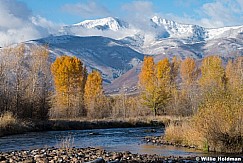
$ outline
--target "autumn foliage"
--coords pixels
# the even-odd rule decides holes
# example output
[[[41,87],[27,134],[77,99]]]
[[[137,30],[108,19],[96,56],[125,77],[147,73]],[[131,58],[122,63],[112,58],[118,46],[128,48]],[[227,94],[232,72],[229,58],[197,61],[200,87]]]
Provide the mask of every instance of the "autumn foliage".
[[[186,58],[186,59],[182,61],[180,71],[181,76],[182,80],[182,82],[186,85],[190,85],[194,82],[196,81],[197,77],[197,69],[196,64],[194,59],[190,58]]]
[[[171,82],[171,78],[170,73],[171,75],[171,69],[169,61],[167,58],[158,62],[156,65],[154,62],[153,57],[146,57],[145,56],[143,65],[139,77],[139,81],[140,87],[143,91],[141,95],[143,100],[144,105],[150,108],[154,113],[154,115],[157,115],[159,110],[163,112],[165,111],[164,109],[168,99],[169,99],[170,95],[170,91],[169,87]]]
[[[167,140],[181,143],[211,151],[227,152],[229,153],[242,152],[243,142],[243,98],[243,60],[241,56],[233,60],[235,61],[229,60],[225,68],[223,65],[222,60],[219,56],[208,56],[203,59],[200,67],[198,67],[194,60],[189,57],[181,62],[180,69],[181,84],[179,84],[177,96],[172,101],[174,94],[170,100],[173,105],[177,106],[177,110],[181,109],[178,106],[183,106],[184,108],[180,115],[183,115],[186,111],[191,110],[192,119],[188,123],[179,124],[179,126],[173,124],[166,129],[165,136]],[[180,135],[175,135],[175,133],[180,133]],[[181,105],[175,105],[179,103]]]
[[[57,58],[55,62],[52,64],[51,69],[54,78],[55,92],[56,90],[55,97],[55,103],[54,105],[56,109],[60,110],[55,112],[60,114],[62,114],[57,116],[73,117],[85,114],[84,107],[84,99],[83,101],[84,89],[85,85],[87,76],[87,71],[82,62],[77,58],[75,57],[63,56],[58,58]],[[55,114],[54,111],[53,114]]]
[[[99,71],[94,70],[88,74],[87,70],[82,61],[76,57],[66,56],[57,57],[55,61],[51,64],[49,60],[49,52],[47,47],[32,47],[28,49],[22,44],[14,48],[6,48],[1,51],[0,70],[0,114],[12,115],[14,117],[24,119],[29,119],[44,120],[51,116],[51,118],[76,118],[85,117],[95,119],[111,117],[116,118],[126,118],[139,116],[158,115],[173,115],[191,117],[189,121],[185,124],[172,124],[170,129],[169,126],[165,134],[165,138],[171,141],[183,143],[212,151],[229,152],[242,152],[243,146],[243,56],[232,59],[228,59],[227,63],[218,56],[208,56],[200,60],[196,61],[192,58],[185,58],[184,60],[174,57],[170,59],[165,58],[156,62],[153,57],[149,56],[145,57],[139,76],[139,95],[129,95],[125,90],[118,96],[109,96],[104,93],[102,85],[103,83],[102,76]]]
[[[96,98],[103,93],[102,86],[102,79],[101,75],[98,71],[94,71],[88,75],[87,81],[85,87],[85,101],[88,106],[95,98]]]

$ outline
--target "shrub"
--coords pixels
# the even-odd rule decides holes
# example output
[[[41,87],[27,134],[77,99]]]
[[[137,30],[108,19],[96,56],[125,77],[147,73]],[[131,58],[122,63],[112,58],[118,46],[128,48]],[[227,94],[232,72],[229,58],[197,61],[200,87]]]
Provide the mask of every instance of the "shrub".
[[[243,108],[242,101],[230,94],[226,93],[218,92],[216,97],[215,94],[209,96],[204,104],[199,108],[199,112],[195,115],[193,120],[195,124],[195,129],[199,131],[205,138],[208,142],[209,150],[213,151],[222,152],[232,153],[239,152],[243,152]]]
[[[183,145],[191,146],[196,147],[200,149],[202,149],[204,148],[205,140],[200,133],[196,130],[195,129],[192,122],[190,121],[186,121],[179,124],[175,124],[171,123],[170,125],[166,127],[164,139],[170,142]]]
[[[6,112],[1,115],[0,116],[0,129],[4,129],[10,126],[16,125],[17,121],[15,116],[14,116],[12,112]]]

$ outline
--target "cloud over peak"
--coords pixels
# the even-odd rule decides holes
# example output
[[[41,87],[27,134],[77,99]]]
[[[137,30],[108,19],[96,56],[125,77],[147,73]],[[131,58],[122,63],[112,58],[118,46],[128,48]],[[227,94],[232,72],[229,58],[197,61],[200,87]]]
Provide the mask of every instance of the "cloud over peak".
[[[0,46],[6,46],[11,44],[33,39],[44,37],[50,34],[51,30],[51,28],[54,28],[54,24],[45,19],[40,16],[34,16],[32,12],[27,6],[25,3],[15,0],[1,0],[0,7],[0,36],[1,34],[0,41]]]

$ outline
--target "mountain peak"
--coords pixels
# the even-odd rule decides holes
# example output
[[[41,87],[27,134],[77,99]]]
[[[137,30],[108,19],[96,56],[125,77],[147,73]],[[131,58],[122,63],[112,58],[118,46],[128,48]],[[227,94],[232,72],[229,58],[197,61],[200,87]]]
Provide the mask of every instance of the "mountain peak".
[[[151,22],[152,21],[157,24],[177,24],[177,23],[171,20],[170,20],[163,18],[162,18],[158,16],[154,16],[151,18]]]
[[[151,21],[156,24],[155,28],[164,28],[168,33],[171,39],[172,38],[181,38],[186,39],[189,41],[200,41],[204,40],[205,36],[205,28],[195,25],[186,24],[178,23],[174,21],[162,18],[158,16],[155,16],[151,18]]]
[[[108,29],[115,31],[116,31],[122,28],[128,28],[128,24],[125,22],[117,18],[112,17],[108,17],[106,18],[99,19],[93,20],[86,20],[82,22],[72,25],[75,26],[81,26],[89,29],[110,30]]]

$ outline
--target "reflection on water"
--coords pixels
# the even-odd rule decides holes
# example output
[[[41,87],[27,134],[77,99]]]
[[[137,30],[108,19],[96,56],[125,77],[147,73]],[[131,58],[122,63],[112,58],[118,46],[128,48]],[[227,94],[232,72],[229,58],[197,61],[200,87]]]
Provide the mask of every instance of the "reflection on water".
[[[47,147],[58,147],[63,139],[68,136],[72,138],[72,144],[76,147],[84,148],[85,147],[101,147],[109,151],[131,151],[132,153],[149,154],[156,154],[165,156],[174,155],[186,156],[197,155],[204,155],[202,152],[196,151],[192,149],[178,148],[170,146],[156,146],[147,144],[141,140],[146,136],[158,136],[164,134],[164,128],[158,128],[144,127],[142,128],[126,128],[104,129],[83,130],[61,131],[35,132],[18,135],[9,136],[0,138],[0,151],[7,151],[27,149],[31,149]],[[152,130],[153,130],[153,129],[157,132],[147,132]]]

